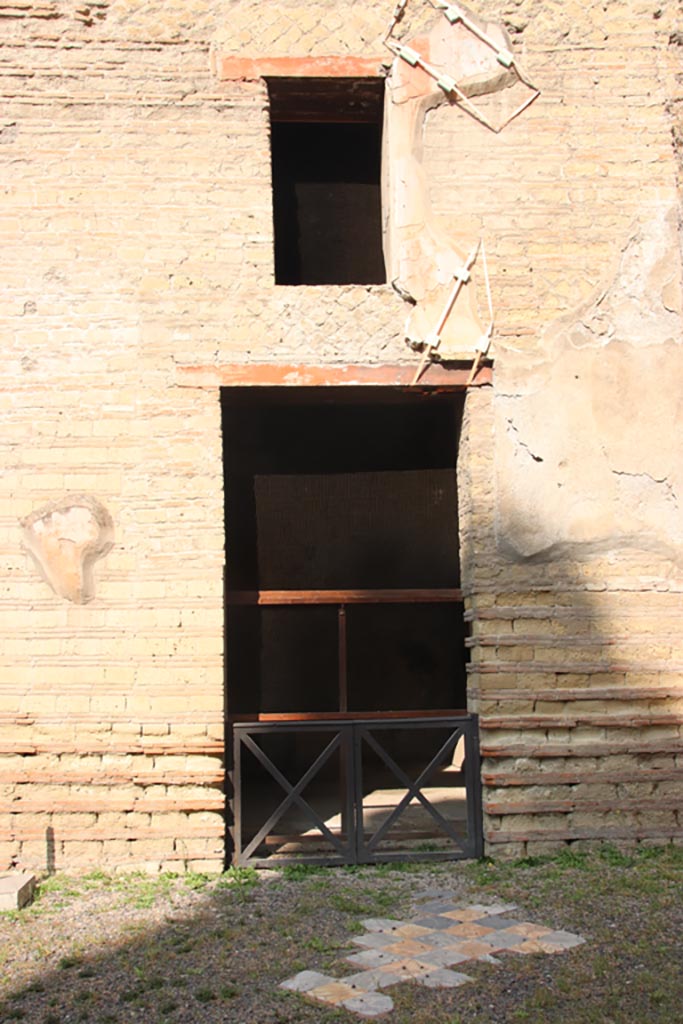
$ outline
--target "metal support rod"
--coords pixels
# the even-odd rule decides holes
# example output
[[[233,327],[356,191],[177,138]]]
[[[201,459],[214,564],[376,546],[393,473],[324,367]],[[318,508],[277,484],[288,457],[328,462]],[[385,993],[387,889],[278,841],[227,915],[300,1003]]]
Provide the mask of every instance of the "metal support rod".
[[[347,624],[346,609],[345,605],[339,605],[338,610],[338,678],[339,712],[348,712],[348,683],[347,660]]]
[[[481,243],[479,239],[469,254],[463,266],[453,274],[454,282],[435,329],[425,340],[425,348],[412,383],[413,387],[418,382],[428,360],[441,342],[441,333],[463,285],[470,281],[470,271],[478,253]]]

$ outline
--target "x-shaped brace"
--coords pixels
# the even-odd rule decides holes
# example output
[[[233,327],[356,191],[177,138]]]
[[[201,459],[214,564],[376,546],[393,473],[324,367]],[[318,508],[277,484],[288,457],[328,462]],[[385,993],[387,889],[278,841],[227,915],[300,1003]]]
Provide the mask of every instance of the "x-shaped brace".
[[[451,75],[441,72],[427,61],[413,48],[398,43],[390,37],[396,25],[404,15],[408,0],[399,0],[394,11],[393,18],[384,40],[386,46],[398,57],[414,67],[419,67],[429,75],[446,94],[455,98],[457,102],[473,116],[496,134],[500,132],[540,95],[540,91],[529,80],[519,66],[513,53],[506,48],[501,48],[494,39],[481,29],[458,5],[441,0],[428,0],[432,7],[443,12],[451,25],[461,24],[494,52],[497,62],[506,69],[512,70],[519,80],[531,90],[531,94],[498,126],[494,125],[469,98]]]
[[[413,799],[417,799],[445,833],[460,846],[461,840],[450,822],[445,819],[434,805],[421,793],[421,788],[428,780],[433,770],[454,750],[461,733],[460,729],[456,729],[445,741],[424,770],[413,783],[383,747],[375,740],[370,731],[365,732],[364,738],[394,774],[407,791],[402,798],[369,841],[368,850],[377,846]]]
[[[251,752],[285,791],[286,795],[242,853],[243,858],[249,857],[292,803],[296,803],[305,813],[338,853],[343,854],[343,846],[315,811],[301,795],[302,792],[324,764],[340,745],[342,735],[338,732],[294,787],[279,770],[262,748],[257,745],[250,735],[244,735],[240,740]]]

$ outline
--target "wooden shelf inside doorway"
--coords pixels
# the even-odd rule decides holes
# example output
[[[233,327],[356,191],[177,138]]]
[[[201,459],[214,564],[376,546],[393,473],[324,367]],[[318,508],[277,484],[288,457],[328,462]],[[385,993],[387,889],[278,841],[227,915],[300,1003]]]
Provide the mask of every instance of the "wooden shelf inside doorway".
[[[348,654],[346,604],[380,604],[457,603],[462,600],[462,590],[458,588],[439,588],[405,589],[324,590],[287,590],[227,591],[226,600],[229,605],[287,606],[304,605],[337,605],[338,611],[338,682],[339,713],[348,714]]]
[[[227,603],[234,605],[268,605],[272,606],[311,605],[381,604],[394,603],[454,603],[462,600],[462,591],[458,588],[430,588],[428,589],[374,589],[352,590],[285,590],[229,591],[226,596]]]

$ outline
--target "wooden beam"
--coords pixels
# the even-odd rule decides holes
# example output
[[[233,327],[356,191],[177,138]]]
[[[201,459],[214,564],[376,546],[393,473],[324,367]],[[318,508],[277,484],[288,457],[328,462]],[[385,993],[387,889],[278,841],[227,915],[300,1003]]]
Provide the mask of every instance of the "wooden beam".
[[[356,721],[375,720],[380,721],[389,720],[393,721],[442,718],[456,718],[467,717],[470,713],[465,709],[441,709],[425,711],[382,711],[370,712],[362,711],[340,712],[325,712],[275,713],[249,714],[229,716],[230,724],[256,724],[261,723],[266,724],[289,723]]]
[[[340,590],[270,590],[248,591],[227,591],[225,600],[227,605],[316,605],[418,603],[455,603],[462,600],[462,591],[457,588],[431,588],[425,589]]]
[[[415,371],[414,363],[369,365],[352,364],[323,366],[298,364],[237,363],[214,365],[182,365],[176,367],[176,385],[185,387],[208,388],[239,386],[281,387],[358,386],[389,386],[410,387]],[[424,370],[417,390],[425,386],[465,390],[469,374],[469,365],[432,363]],[[482,366],[478,371],[471,386],[491,385],[492,381],[492,366]]]
[[[306,78],[364,78],[380,76],[384,65],[391,62],[387,54],[378,52],[374,57],[364,58],[345,56],[293,57],[289,56],[248,58],[218,53],[213,54],[211,61],[213,73],[222,81],[256,80],[269,77]]]

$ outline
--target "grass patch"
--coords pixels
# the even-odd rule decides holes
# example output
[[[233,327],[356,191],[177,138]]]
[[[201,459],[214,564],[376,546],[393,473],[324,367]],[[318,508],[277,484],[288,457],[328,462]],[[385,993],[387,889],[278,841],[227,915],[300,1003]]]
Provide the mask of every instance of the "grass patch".
[[[39,915],[24,911],[20,928],[5,918],[0,921],[0,956],[4,956],[0,989],[0,1022],[22,1019],[41,1024],[51,1012],[61,1023],[122,1024],[133,1019],[165,1024],[193,1015],[205,1024],[223,1024],[227,1020],[266,1020],[274,1024],[330,1024],[347,1020],[348,1012],[311,1003],[277,986],[300,970],[317,969],[339,978],[351,971],[342,961],[352,935],[365,933],[360,917],[408,918],[418,893],[457,894],[463,903],[509,901],[520,908],[510,916],[582,934],[587,943],[557,956],[499,954],[500,964],[462,965],[476,980],[453,991],[403,984],[389,990],[395,1004],[390,1024],[602,1024],[671,1024],[681,1018],[677,939],[683,925],[683,850],[676,848],[627,850],[607,845],[591,855],[568,848],[557,855],[520,861],[409,865],[360,866],[352,870],[295,864],[282,871],[281,881],[267,881],[252,869],[233,869],[221,875],[161,876],[92,874],[74,882],[53,876]],[[98,938],[104,921],[107,946]]]
[[[286,865],[282,868],[282,877],[287,881],[293,882],[306,880],[314,876],[324,874],[330,870],[322,866],[299,863],[296,864]]]

